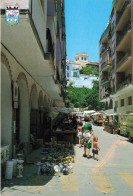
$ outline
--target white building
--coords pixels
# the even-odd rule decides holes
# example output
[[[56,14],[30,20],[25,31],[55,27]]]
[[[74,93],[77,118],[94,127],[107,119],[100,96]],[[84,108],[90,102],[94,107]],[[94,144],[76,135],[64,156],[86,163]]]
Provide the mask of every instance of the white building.
[[[97,67],[98,69],[98,63],[94,62],[92,62],[88,61],[88,54],[86,53],[79,53],[75,55],[75,61],[73,61],[67,60],[66,63],[66,78],[68,82],[67,83],[68,86],[70,82],[74,82],[73,86],[75,87],[79,87],[81,88],[83,87],[92,88],[93,84],[93,80],[99,80],[99,77],[91,74],[91,75],[87,76],[89,75],[80,74],[80,69],[81,71],[82,67],[92,67],[90,68]]]
[[[1,145],[9,145],[10,158],[15,156],[20,144],[24,144],[26,153],[28,153],[30,148],[30,133],[34,133],[37,139],[42,138],[46,139],[45,135],[48,115],[48,108],[56,106],[64,106],[64,89],[65,69],[66,47],[65,28],[64,5],[64,0],[57,1],[53,0],[3,0],[1,3],[1,26],[2,30],[1,43],[1,50],[2,54],[1,61],[1,70],[2,74],[1,81],[1,90],[2,94],[1,99],[1,112]],[[19,6],[19,23],[13,26],[6,24],[6,6]]]

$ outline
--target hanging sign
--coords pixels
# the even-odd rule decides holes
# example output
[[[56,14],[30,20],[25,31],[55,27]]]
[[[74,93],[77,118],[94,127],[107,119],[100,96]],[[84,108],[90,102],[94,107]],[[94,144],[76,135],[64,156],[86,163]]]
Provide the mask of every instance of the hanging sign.
[[[6,9],[6,23],[10,25],[15,25],[19,23],[19,11],[18,7],[10,6],[9,5]]]

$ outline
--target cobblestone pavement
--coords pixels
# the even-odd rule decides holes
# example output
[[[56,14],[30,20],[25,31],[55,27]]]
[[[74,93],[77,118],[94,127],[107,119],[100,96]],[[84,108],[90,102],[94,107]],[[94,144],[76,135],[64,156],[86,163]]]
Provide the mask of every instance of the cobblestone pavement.
[[[83,195],[84,196],[88,195],[95,196],[99,196],[105,194],[113,196],[133,196],[133,143],[128,142],[127,138],[117,135],[110,134],[104,131],[103,132],[103,127],[97,126],[93,126],[94,133],[99,139],[99,145],[101,149],[99,155],[99,161],[88,159],[83,157],[83,147],[79,148],[76,144],[74,148],[75,152],[75,163],[72,163],[73,171],[71,174],[67,175],[45,176],[37,176],[36,171],[36,165],[28,165],[24,166],[24,177],[20,179],[14,177],[11,181],[2,180],[2,196],[11,196],[20,195],[25,196],[32,195],[61,196],[79,196]],[[32,152],[28,158],[36,163],[41,160],[41,148]]]

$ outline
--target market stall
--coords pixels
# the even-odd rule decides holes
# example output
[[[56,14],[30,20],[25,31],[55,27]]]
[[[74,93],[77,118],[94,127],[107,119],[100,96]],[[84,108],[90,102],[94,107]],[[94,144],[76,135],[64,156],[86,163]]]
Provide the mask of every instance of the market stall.
[[[104,121],[103,116],[103,114],[101,113],[94,113],[93,115],[92,113],[93,121],[96,125],[98,125],[102,126],[103,124],[103,119]]]
[[[106,115],[104,123],[104,130],[108,132],[109,133],[114,134],[118,133],[119,127],[118,118],[118,114],[106,114]]]

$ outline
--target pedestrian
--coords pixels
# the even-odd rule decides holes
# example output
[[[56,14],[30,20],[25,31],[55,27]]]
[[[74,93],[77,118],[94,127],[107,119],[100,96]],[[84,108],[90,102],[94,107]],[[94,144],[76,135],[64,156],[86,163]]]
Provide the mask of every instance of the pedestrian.
[[[84,152],[83,156],[88,158],[89,160],[90,156],[90,151],[92,144],[92,137],[94,137],[94,133],[93,133],[91,124],[87,123],[86,123],[84,127],[83,139],[84,147]]]
[[[91,121],[91,117],[89,115],[89,123]]]
[[[81,123],[80,121],[79,126],[77,129],[77,135],[79,139],[79,148],[82,147],[81,139],[82,139],[83,134],[82,125],[82,121]]]
[[[95,158],[95,154],[96,156],[96,160],[98,161],[99,160],[98,157],[98,151],[100,151],[100,149],[98,145],[98,137],[94,137],[92,141],[93,143],[93,148],[92,151],[94,160]]]

